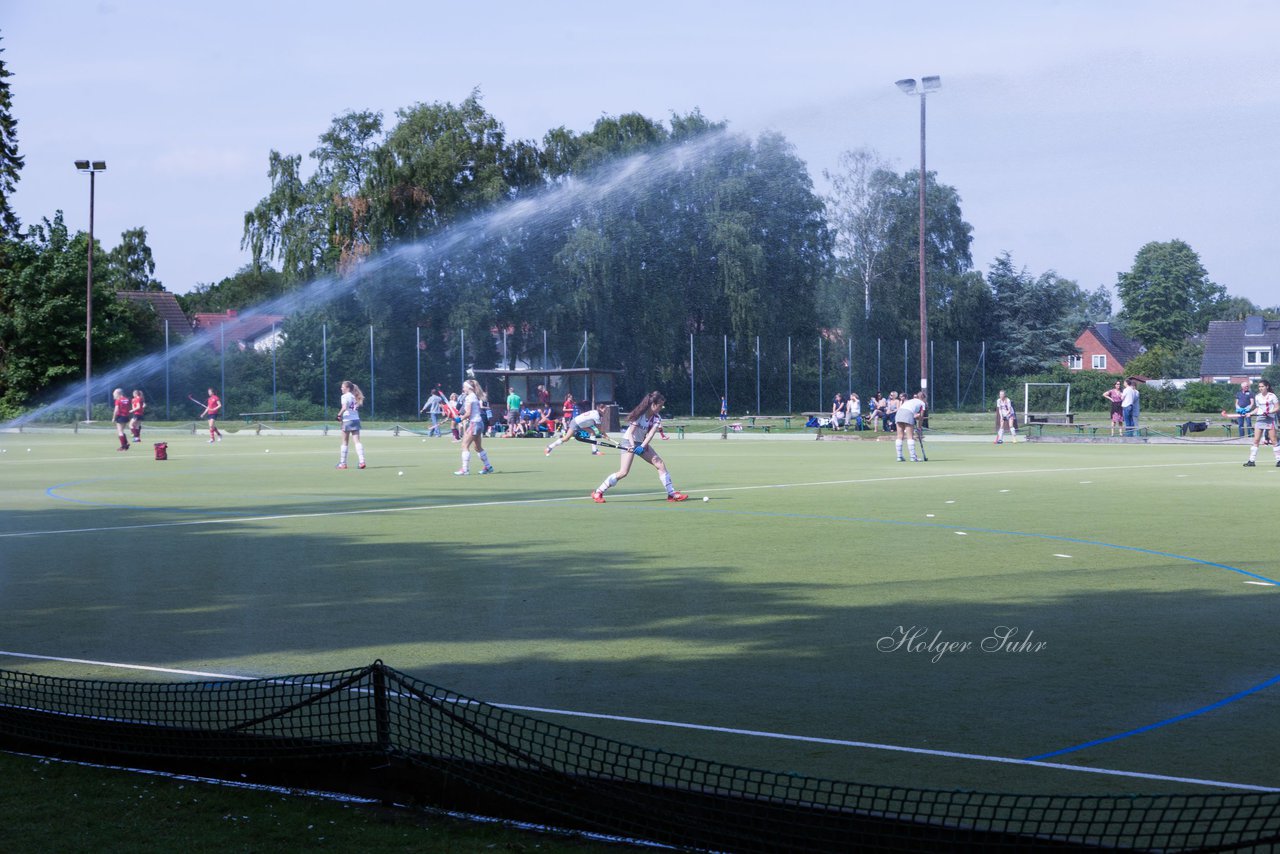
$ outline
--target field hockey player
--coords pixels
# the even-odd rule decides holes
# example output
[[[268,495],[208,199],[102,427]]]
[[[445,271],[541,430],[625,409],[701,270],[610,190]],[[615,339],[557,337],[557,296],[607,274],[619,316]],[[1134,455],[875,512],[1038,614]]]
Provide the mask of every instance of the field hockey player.
[[[628,428],[619,446],[622,453],[620,469],[609,476],[592,494],[592,499],[597,503],[605,503],[604,493],[628,475],[634,457],[639,457],[656,468],[669,502],[683,502],[689,496],[674,489],[671,477],[662,459],[649,445],[660,428],[660,413],[665,401],[664,394],[653,390],[628,414]]]
[[[562,432],[545,448],[545,455],[549,456],[555,448],[561,445],[568,439],[576,436],[609,439],[608,435],[599,428],[605,409],[605,404],[600,404],[596,408],[587,410],[569,420],[565,420]],[[593,446],[592,455],[602,455],[598,446]]]

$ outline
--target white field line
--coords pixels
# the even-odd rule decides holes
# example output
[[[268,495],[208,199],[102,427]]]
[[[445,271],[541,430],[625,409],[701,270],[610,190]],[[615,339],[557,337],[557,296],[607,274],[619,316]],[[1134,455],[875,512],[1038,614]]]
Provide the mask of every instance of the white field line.
[[[587,496],[499,500],[494,501],[415,505],[400,507],[355,509],[286,514],[229,517],[129,525],[5,532],[0,534],[0,539],[125,531],[217,525],[237,525],[249,523],[359,516],[364,515],[491,507],[521,506],[586,500]],[[1141,465],[985,471],[981,472],[910,475],[726,487],[694,491],[704,493],[726,493],[770,489],[791,489],[893,482],[1000,476],[1057,474],[1096,470],[1105,471],[1136,470],[1224,465],[1220,463],[1201,462]],[[633,493],[611,496],[611,500],[648,498],[654,493]]]
[[[1125,778],[1206,786],[1267,793],[1280,793],[1280,788],[1215,780],[1091,767],[998,756],[800,735],[617,715],[498,703],[489,703],[495,707],[514,711],[654,726],[849,748],[889,751],[941,758],[994,763]],[[261,678],[248,676],[41,655],[0,650],[0,657],[11,657],[163,673],[240,681],[249,681]]]

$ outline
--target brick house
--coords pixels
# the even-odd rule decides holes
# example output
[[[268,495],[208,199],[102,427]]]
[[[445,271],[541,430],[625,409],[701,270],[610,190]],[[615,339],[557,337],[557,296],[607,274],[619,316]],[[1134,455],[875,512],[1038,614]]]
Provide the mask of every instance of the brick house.
[[[1145,347],[1135,340],[1113,329],[1109,322],[1097,322],[1089,325],[1080,333],[1075,342],[1079,354],[1067,356],[1063,363],[1070,370],[1091,370],[1121,376],[1125,375],[1125,366],[1136,356],[1145,351]]]
[[[1254,381],[1260,378],[1263,371],[1280,359],[1280,320],[1267,320],[1260,316],[1254,315],[1239,321],[1211,321],[1205,339],[1205,347],[1200,372],[1202,382],[1230,383],[1237,384],[1245,380]]]
[[[225,314],[211,313],[195,313],[194,325],[197,332],[209,332],[211,345],[215,351],[221,351],[224,341],[227,347],[235,346],[241,350],[252,349],[262,351],[271,351],[284,340],[285,336],[278,326],[285,319],[284,315],[253,314],[241,316],[236,310],[228,309]]]

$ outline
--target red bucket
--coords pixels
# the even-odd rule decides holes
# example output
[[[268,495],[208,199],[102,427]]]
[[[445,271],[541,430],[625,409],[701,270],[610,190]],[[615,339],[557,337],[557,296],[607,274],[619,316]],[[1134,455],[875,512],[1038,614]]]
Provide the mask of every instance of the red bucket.
[[[155,460],[167,460],[167,443],[163,442],[154,443]]]

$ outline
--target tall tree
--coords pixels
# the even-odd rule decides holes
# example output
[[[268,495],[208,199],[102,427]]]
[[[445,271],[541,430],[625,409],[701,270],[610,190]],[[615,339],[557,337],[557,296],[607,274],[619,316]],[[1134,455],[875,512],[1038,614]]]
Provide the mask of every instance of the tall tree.
[[[1131,334],[1149,346],[1164,344],[1175,349],[1186,336],[1205,330],[1225,296],[1225,288],[1211,281],[1196,252],[1185,242],[1177,239],[1163,243],[1151,242],[1142,247],[1137,254],[1131,270],[1118,276],[1117,290],[1124,307],[1121,315]]]
[[[17,238],[21,223],[9,204],[20,178],[19,174],[24,164],[24,157],[18,154],[17,129],[17,120],[13,117],[11,95],[8,79],[12,74],[7,70],[4,60],[0,57],[0,237]]]
[[[856,296],[860,291],[863,320],[871,318],[871,289],[882,273],[882,259],[885,253],[890,212],[886,195],[880,191],[879,173],[890,173],[889,164],[871,149],[857,149],[840,153],[838,172],[823,171],[832,188],[832,193],[827,198],[828,219],[835,238],[835,279],[845,292],[836,298],[849,305],[857,303]]]
[[[993,294],[996,324],[991,343],[992,362],[995,373],[1011,375],[1028,374],[1054,367],[1066,354],[1074,352],[1074,340],[1078,331],[1073,318],[1081,311],[1085,296],[1075,282],[1059,278],[1053,270],[1034,277],[1024,269],[1016,269],[1008,252],[1003,252],[991,266],[986,280]]]
[[[153,278],[155,267],[152,251],[147,242],[147,233],[145,228],[139,227],[124,231],[121,236],[121,242],[107,254],[105,268],[103,274],[104,281],[117,290],[150,291],[164,291],[163,285]]]

